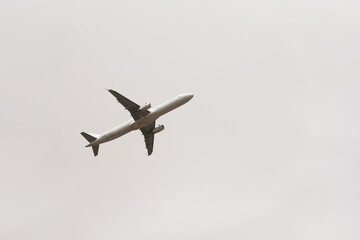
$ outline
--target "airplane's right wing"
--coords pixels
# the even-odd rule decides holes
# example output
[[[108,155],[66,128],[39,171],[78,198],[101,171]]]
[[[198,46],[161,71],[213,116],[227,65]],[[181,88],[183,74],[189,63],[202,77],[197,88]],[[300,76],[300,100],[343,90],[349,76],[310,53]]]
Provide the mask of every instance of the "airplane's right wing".
[[[135,121],[146,115],[150,113],[148,110],[142,111],[138,111],[140,107],[139,105],[133,102],[127,98],[115,91],[111,89],[108,89],[108,90],[118,101],[120,103],[128,110]]]
[[[148,152],[148,155],[151,155],[153,151],[154,137],[153,129],[155,128],[155,121],[140,129],[144,136],[145,140],[146,147]]]

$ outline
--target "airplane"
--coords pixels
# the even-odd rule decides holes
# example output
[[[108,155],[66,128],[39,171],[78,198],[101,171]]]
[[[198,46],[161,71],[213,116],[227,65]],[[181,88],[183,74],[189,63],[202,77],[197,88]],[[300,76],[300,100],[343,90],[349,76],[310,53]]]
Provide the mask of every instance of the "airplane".
[[[164,125],[159,125],[155,128],[155,121],[161,116],[177,108],[191,100],[193,97],[192,93],[181,94],[170,100],[162,104],[152,108],[150,103],[145,103],[142,107],[112,89],[106,89],[117,99],[119,103],[123,105],[130,113],[133,119],[131,119],[100,135],[83,132],[80,134],[90,143],[84,147],[92,147],[94,156],[98,156],[99,145],[118,138],[132,131],[140,129],[145,139],[145,144],[147,149],[148,157],[153,153],[154,135],[164,130]]]

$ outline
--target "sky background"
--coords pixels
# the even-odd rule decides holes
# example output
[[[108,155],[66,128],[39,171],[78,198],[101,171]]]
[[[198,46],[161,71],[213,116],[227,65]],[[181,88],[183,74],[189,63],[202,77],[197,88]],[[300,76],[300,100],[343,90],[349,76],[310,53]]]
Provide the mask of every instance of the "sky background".
[[[0,239],[14,240],[21,239],[122,239],[126,240],[211,239],[337,239],[356,240],[360,238],[360,93],[360,2],[356,0],[274,0],[238,1],[138,0],[126,1],[114,0],[92,1],[79,0],[49,1],[4,0],[0,9],[0,127],[1,131],[0,202]],[[79,132],[101,133],[129,119],[131,115],[103,88],[112,88],[139,104],[150,102],[155,106],[181,93],[192,92],[196,95],[189,103],[159,119],[156,124],[165,124],[165,130],[155,136],[154,154],[148,158],[140,130],[101,146],[96,159]]]

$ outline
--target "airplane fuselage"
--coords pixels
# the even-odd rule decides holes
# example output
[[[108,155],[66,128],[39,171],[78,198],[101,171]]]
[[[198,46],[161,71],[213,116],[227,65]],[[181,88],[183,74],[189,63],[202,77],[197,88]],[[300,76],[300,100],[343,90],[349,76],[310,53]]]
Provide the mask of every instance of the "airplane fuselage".
[[[176,97],[162,104],[152,108],[148,109],[150,113],[136,121],[131,119],[100,135],[96,140],[86,145],[86,147],[95,146],[113,140],[122,136],[132,131],[140,129],[148,125],[156,120],[161,116],[175,109],[188,102],[193,96],[193,94],[181,94]]]

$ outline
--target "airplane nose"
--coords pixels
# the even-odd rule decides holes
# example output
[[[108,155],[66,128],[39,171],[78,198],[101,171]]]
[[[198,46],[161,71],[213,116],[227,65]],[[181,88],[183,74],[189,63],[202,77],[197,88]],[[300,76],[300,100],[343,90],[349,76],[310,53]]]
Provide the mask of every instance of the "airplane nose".
[[[188,94],[185,94],[186,98],[189,100],[193,98],[194,94],[190,93],[186,93]]]
[[[189,101],[193,98],[194,94],[190,93],[183,93],[185,94],[180,94],[178,97],[182,99],[183,102],[184,100],[184,104],[185,103]]]

